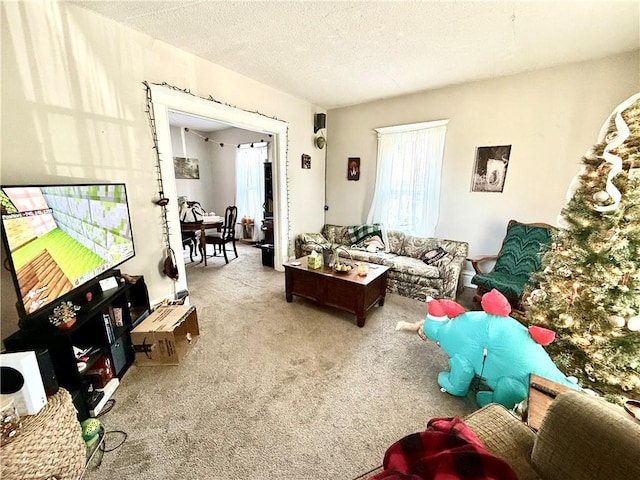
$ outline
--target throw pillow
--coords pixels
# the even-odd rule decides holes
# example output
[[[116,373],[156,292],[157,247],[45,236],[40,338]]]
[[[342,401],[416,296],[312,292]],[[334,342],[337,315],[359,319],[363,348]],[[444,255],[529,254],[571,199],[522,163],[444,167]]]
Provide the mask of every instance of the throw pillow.
[[[433,265],[439,260],[443,258],[449,254],[442,247],[438,247],[425,253],[422,258],[423,262],[429,265]]]

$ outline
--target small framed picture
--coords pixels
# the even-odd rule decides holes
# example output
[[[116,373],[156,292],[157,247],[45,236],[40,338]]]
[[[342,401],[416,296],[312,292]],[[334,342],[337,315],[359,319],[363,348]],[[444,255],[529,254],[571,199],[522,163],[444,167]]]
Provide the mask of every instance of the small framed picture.
[[[305,169],[310,169],[311,167],[311,159],[310,155],[306,154],[302,154],[301,158],[302,168]]]
[[[178,157],[174,157],[174,161],[175,179],[200,179],[199,168],[198,159],[194,158]]]
[[[500,146],[489,146],[477,147],[475,163],[472,179],[471,192],[503,192],[511,150],[511,145],[502,145]]]
[[[347,180],[352,181],[358,181],[360,174],[360,157],[348,157],[348,169]]]

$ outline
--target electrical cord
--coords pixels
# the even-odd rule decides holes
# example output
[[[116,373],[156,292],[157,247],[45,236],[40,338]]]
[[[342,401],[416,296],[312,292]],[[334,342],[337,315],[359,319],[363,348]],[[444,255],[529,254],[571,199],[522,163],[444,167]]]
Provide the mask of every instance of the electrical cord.
[[[121,446],[125,442],[127,437],[127,433],[121,430],[113,430],[107,431],[102,427],[101,427],[104,431],[104,439],[101,443],[100,448],[104,454],[115,450]],[[122,439],[116,445],[109,448],[106,447],[107,442],[106,440],[108,434],[118,434],[122,436]],[[112,410],[115,405],[116,401],[115,399],[109,399],[105,404],[105,406],[96,418],[100,418],[101,417]]]
[[[110,411],[111,411],[115,404],[115,399],[110,399],[105,402],[105,406],[104,407],[96,417],[96,418],[100,418],[101,417]]]
[[[104,454],[114,451],[123,445],[127,438],[127,433],[121,430],[109,430],[108,432],[101,422],[98,434],[100,438],[97,445],[88,457],[85,463],[85,467],[83,471],[83,475],[95,459],[94,469],[101,465]],[[116,403],[115,399],[109,399],[105,404],[105,406],[95,418],[99,418],[112,410]],[[113,434],[120,436],[120,440],[114,441],[114,445],[110,445],[108,438],[113,436]]]
[[[383,468],[383,465],[380,465],[358,476],[351,480],[357,480],[362,479],[366,477],[377,470]]]

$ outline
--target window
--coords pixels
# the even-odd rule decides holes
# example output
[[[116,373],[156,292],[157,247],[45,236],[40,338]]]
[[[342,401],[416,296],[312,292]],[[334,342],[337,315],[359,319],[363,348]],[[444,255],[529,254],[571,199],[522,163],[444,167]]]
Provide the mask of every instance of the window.
[[[425,237],[434,237],[438,218],[441,175],[447,120],[431,122],[375,129],[378,133],[378,146],[376,184],[371,208],[366,223],[381,223],[388,229],[403,231],[408,234]]]
[[[251,217],[254,221],[253,236],[252,241],[258,241],[260,231],[258,227],[263,218],[262,205],[264,201],[264,177],[263,164],[268,158],[268,151],[265,143],[257,143],[249,145],[241,145],[236,151],[236,204],[239,218],[246,217]]]

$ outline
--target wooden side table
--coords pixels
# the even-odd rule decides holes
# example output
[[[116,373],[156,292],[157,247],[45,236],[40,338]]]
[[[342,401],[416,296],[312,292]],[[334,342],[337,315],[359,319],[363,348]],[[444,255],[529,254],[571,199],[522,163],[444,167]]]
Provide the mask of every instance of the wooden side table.
[[[537,431],[539,429],[543,419],[546,414],[547,410],[551,404],[559,394],[571,390],[569,387],[552,381],[537,375],[531,373],[529,384],[527,419],[526,423],[533,429]]]
[[[537,431],[540,427],[548,409],[558,395],[572,389],[564,385],[552,381],[534,374],[530,375],[528,400],[527,417],[526,423],[533,429]],[[627,413],[623,408],[607,401],[601,397],[601,400],[607,407],[612,409],[636,422],[640,423],[640,421]]]
[[[76,480],[81,477],[86,459],[86,447],[82,437],[82,431],[71,396],[66,390],[60,388],[58,392],[49,398],[46,406],[37,414],[22,417],[22,428],[14,440],[0,448],[2,480],[40,480],[55,476],[62,479]]]

